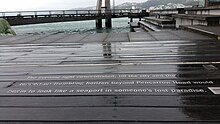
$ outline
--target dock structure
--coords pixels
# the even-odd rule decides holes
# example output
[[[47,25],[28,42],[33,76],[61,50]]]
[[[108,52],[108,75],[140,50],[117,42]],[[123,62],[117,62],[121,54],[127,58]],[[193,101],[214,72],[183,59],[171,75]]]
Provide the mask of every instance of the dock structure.
[[[173,124],[220,124],[220,70],[220,42],[206,36],[181,30],[176,31],[144,32],[134,33],[113,33],[91,34],[59,34],[4,36],[0,36],[0,123],[7,124],[69,124],[71,123],[78,124]]]
[[[210,27],[206,26],[199,25],[196,25],[192,26],[180,26],[180,30],[181,29],[197,33],[201,34],[214,38],[218,40],[220,40],[220,26],[208,26]]]
[[[204,7],[186,8],[175,9],[159,10],[153,10],[151,11],[151,15],[154,15],[153,20],[156,24],[158,19],[158,18],[167,19],[174,22],[172,23],[175,24],[176,28],[178,28],[183,25],[195,25],[212,26],[219,26],[220,24],[220,10],[219,6],[215,6],[217,7]],[[156,14],[156,18],[155,16]]]
[[[218,5],[219,6],[220,5],[220,1],[218,0],[205,0],[205,5],[206,7],[213,6],[217,6]]]
[[[98,15],[101,15],[102,8],[106,9],[104,10],[106,15],[107,15],[108,18],[105,19],[105,27],[107,28],[111,28],[112,27],[112,23],[111,10],[110,12],[111,8],[110,0],[104,0],[105,2],[105,7],[102,7],[102,0],[97,0],[97,5],[96,10],[98,11]],[[102,19],[97,19],[96,22],[96,27],[98,28],[102,28]]]
[[[151,16],[142,18],[142,19],[139,23],[139,27],[137,31],[139,31],[143,29],[147,31],[152,31],[171,30],[175,30],[182,29],[209,36],[218,40],[220,39],[220,33],[219,35],[220,25],[220,7],[218,6],[211,6],[212,4],[210,6],[204,7],[183,8],[171,9],[151,10],[149,14]],[[219,1],[210,1],[206,0],[211,3],[213,2],[216,3]]]
[[[105,6],[106,7],[102,7],[102,0],[97,0],[97,5],[96,10],[100,13],[98,13],[100,16],[102,9],[102,8],[106,9],[104,10],[106,15],[109,17],[105,19],[105,27],[107,28],[111,28],[112,27],[112,23],[111,16],[110,17],[111,13],[110,9],[111,10],[110,0],[105,0]],[[97,21],[96,19],[96,27],[98,28],[102,28],[102,19],[98,19]]]
[[[106,27],[111,27],[111,19],[114,18],[122,18],[126,17],[131,18],[140,18],[144,17],[148,13],[143,13],[138,9],[117,9],[111,10],[109,5],[107,1],[107,10],[105,6],[104,8],[104,12],[102,9],[94,10],[55,10],[35,11],[25,11],[5,12],[0,12],[0,18],[4,18],[5,19],[9,22],[11,26],[23,25],[32,24],[48,23],[57,22],[78,21],[89,20],[98,20],[96,24],[97,27],[102,27],[102,22],[99,20],[106,19]]]

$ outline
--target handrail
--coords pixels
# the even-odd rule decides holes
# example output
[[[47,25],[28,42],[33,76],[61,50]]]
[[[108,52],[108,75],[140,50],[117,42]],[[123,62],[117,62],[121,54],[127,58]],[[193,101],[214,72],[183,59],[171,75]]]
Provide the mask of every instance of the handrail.
[[[1,17],[14,16],[23,16],[27,15],[30,16],[47,15],[52,15],[54,14],[59,15],[72,14],[76,15],[87,14],[85,15],[95,14],[99,13],[104,14],[106,13],[106,10],[98,10],[100,11],[96,10],[42,10],[40,11],[12,11],[4,12],[0,12],[0,17],[3,16]],[[113,9],[108,11],[110,11],[110,13],[134,13],[134,12],[138,13],[141,11],[138,9]]]
[[[1,13],[12,13],[25,12],[44,12],[55,11],[53,12],[60,11],[99,11],[97,10],[41,10],[37,11],[8,11],[0,12]],[[116,10],[124,10],[128,11],[137,10],[141,10],[139,9],[111,9],[111,11]]]

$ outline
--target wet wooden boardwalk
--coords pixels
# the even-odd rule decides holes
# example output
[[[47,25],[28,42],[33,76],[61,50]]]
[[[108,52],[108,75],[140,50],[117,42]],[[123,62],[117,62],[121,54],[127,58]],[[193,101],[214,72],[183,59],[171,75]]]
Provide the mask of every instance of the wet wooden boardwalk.
[[[220,118],[220,42],[201,35],[191,33],[184,31],[164,31],[160,32],[140,33],[84,34],[70,34],[45,35],[11,36],[4,36],[0,37],[0,123],[7,124],[89,124],[168,124],[172,123],[179,124],[220,124]]]

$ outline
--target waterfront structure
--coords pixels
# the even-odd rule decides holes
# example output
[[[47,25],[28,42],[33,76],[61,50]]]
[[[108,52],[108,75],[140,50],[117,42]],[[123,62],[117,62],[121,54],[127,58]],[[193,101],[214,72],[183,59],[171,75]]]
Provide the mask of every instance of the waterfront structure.
[[[105,27],[107,28],[111,28],[112,26],[112,22],[111,17],[112,19],[111,14],[111,7],[110,0],[104,0],[105,2],[105,7],[102,7],[102,0],[97,0],[97,3],[96,10],[99,12],[96,14],[101,15],[101,12],[103,8],[107,17],[105,20]],[[102,28],[102,19],[97,19],[96,22],[96,27],[98,28]]]
[[[91,34],[76,34],[34,35],[0,36],[0,123],[5,124],[68,124],[72,123],[77,124],[166,124],[210,124],[220,124],[220,76],[220,42],[206,36],[201,35],[181,30],[169,31],[133,33],[113,33]]]
[[[211,6],[219,6],[220,4],[220,0],[205,0],[205,5],[206,7]]]
[[[213,1],[209,0],[206,0],[206,7],[201,7],[183,8],[174,9],[156,10],[152,10],[151,13],[152,17],[145,18],[147,21],[160,26],[161,27],[158,23],[162,23],[164,21],[169,21],[176,25],[174,26],[177,28],[179,28],[183,26],[187,26],[192,25],[192,26],[196,25],[205,26],[212,26],[211,28],[214,26],[220,26],[220,9],[218,5],[219,4],[213,4]],[[211,2],[213,5],[215,6],[211,6]],[[216,0],[215,3],[217,3]]]
[[[111,10],[106,10],[106,8],[104,6],[105,10],[58,10],[38,11],[25,11],[5,12],[0,12],[0,18],[3,18],[7,20],[12,26],[19,25],[34,24],[45,23],[60,22],[73,21],[92,20],[97,20],[106,19],[106,25],[107,27],[111,27],[111,18],[121,18],[125,17],[132,18],[141,18],[147,15],[146,11],[145,13],[144,13],[137,9],[136,10],[128,9],[118,9],[113,11]],[[97,25],[101,27],[102,27],[101,21],[98,22],[101,22]]]
[[[53,123],[60,124],[68,124],[70,123],[83,124],[169,124],[173,123],[178,124],[188,123],[193,124],[220,124],[220,70],[220,42],[208,36],[181,30],[166,30],[166,31],[130,33],[77,34],[61,34],[31,35],[8,37],[9,36],[0,37],[0,123],[7,124],[49,124]],[[162,26],[166,21],[162,21],[158,19]],[[167,16],[165,13],[159,16]]]

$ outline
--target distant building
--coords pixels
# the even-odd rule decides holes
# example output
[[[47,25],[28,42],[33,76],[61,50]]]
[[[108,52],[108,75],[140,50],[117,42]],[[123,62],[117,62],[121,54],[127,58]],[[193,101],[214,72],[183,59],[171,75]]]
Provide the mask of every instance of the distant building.
[[[206,6],[219,6],[220,4],[220,0],[206,0]]]

